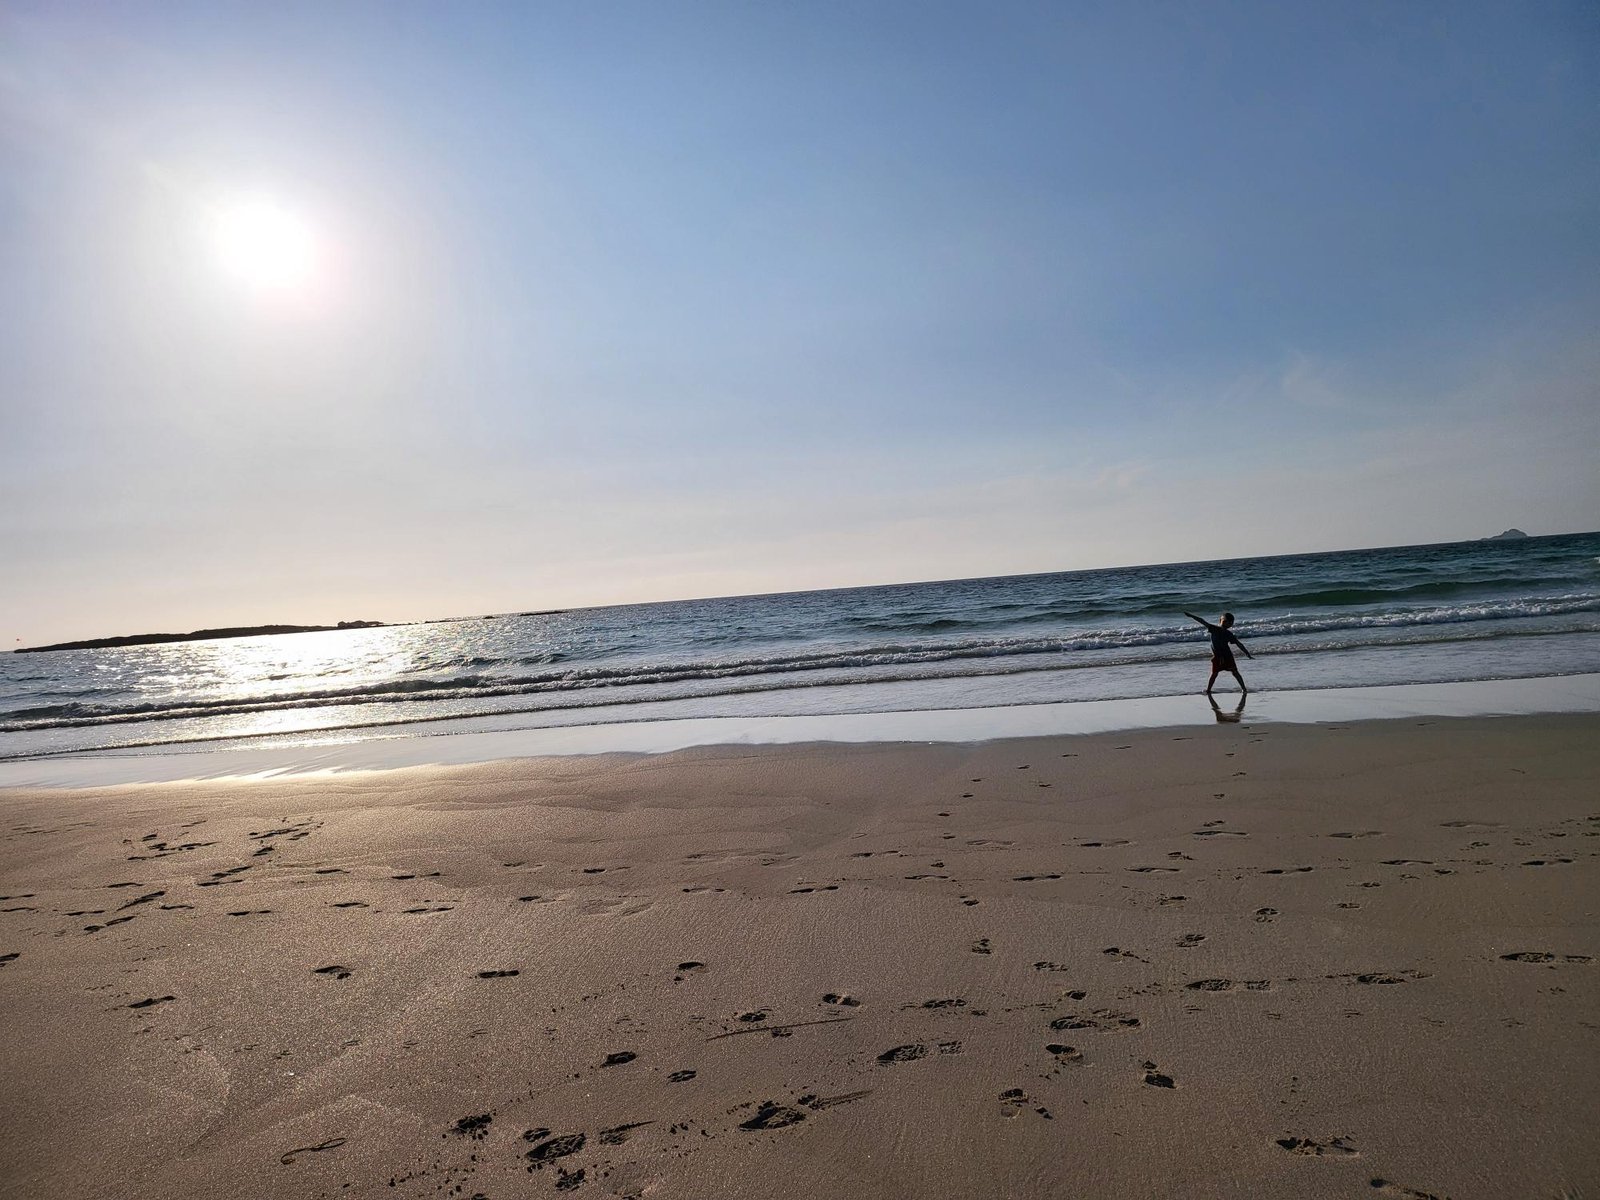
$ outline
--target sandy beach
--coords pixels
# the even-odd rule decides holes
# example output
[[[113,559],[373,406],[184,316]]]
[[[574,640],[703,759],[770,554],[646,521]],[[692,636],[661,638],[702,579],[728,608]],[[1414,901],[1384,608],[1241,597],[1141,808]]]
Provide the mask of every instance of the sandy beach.
[[[817,1197],[1584,1196],[1600,1186],[1600,716],[1568,715],[1303,726],[1240,725],[942,745],[737,747],[239,782],[0,792],[0,999],[6,1019],[0,1193],[8,1197]]]

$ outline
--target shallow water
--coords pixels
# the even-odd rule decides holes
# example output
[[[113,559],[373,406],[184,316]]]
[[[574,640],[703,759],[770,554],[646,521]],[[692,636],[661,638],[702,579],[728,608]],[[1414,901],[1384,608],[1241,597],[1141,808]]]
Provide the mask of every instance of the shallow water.
[[[774,716],[1003,706],[1164,696],[1196,691],[1207,674],[1205,633],[1183,610],[1214,618],[1225,606],[1238,614],[1237,632],[1257,658],[1239,662],[1253,687],[1279,691],[1571,675],[1600,669],[1600,534],[1249,559],[510,615],[363,630],[0,656],[0,757],[246,736],[313,738],[321,732],[505,713],[525,727],[730,716]]]

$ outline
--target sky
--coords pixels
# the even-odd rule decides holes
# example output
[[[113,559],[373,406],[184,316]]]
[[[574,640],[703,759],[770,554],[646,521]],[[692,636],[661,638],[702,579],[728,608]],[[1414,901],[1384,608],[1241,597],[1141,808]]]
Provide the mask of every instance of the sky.
[[[802,3],[118,3],[0,0],[0,644],[237,624],[384,620],[1135,564],[1600,528],[1600,10],[1587,3]]]

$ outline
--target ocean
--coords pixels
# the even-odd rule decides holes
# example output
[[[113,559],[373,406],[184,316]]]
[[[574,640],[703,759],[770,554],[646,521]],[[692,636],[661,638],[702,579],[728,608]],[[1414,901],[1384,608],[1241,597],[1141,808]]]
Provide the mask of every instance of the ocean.
[[[75,751],[164,746],[222,739],[293,745],[464,728],[492,713],[499,729],[716,716],[767,716],[969,708],[1178,695],[1201,690],[1209,673],[1206,631],[1182,615],[1236,613],[1235,631],[1256,658],[1238,660],[1251,690],[1296,690],[1600,673],[1600,533],[1593,533],[961,580],[465,618],[379,628],[0,656],[0,761]]]

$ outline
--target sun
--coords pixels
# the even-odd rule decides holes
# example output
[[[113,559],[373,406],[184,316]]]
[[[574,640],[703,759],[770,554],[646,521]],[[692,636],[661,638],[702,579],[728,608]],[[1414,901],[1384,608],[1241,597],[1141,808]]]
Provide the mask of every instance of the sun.
[[[308,221],[288,207],[268,197],[250,196],[219,205],[212,214],[211,243],[219,266],[228,276],[254,290],[273,293],[302,293],[316,281],[322,255],[316,231]]]

